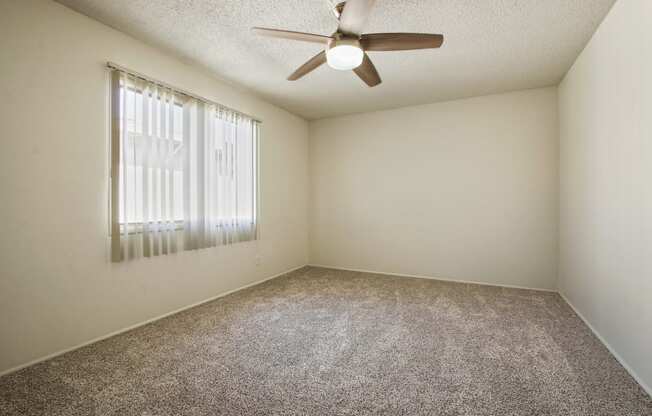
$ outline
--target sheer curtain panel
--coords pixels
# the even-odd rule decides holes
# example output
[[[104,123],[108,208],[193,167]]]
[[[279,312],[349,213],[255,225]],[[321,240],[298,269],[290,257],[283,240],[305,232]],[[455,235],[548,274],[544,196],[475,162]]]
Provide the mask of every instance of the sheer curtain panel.
[[[183,93],[161,84],[114,68],[111,75],[111,253],[112,261],[119,262],[124,260],[172,253],[182,250],[198,249],[257,239],[257,176],[259,123],[252,118],[221,106]]]

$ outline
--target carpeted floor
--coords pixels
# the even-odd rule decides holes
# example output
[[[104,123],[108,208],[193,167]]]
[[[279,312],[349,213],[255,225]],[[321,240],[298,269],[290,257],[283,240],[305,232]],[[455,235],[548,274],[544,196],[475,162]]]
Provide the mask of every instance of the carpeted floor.
[[[8,415],[308,415],[361,415],[365,414],[420,415],[652,415],[652,401],[557,294],[313,268],[306,268],[4,377],[0,379],[0,415]]]

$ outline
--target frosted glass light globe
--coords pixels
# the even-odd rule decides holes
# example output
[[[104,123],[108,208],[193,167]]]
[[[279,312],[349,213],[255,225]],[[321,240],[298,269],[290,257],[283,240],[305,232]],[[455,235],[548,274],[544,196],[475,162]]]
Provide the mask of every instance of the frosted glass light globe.
[[[364,53],[361,48],[353,45],[345,44],[339,44],[327,50],[327,62],[330,67],[339,70],[351,70],[361,65],[364,57]]]

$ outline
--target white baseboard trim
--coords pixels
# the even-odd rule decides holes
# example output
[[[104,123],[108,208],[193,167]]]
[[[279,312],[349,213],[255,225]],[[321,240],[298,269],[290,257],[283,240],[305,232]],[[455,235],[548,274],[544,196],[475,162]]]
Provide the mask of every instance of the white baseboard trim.
[[[596,329],[583,315],[560,290],[558,293],[562,298],[570,307],[575,313],[580,318],[616,359],[625,369],[635,381],[639,384],[646,393],[652,397],[652,388],[643,381],[633,369],[605,339]]]
[[[467,284],[471,284],[487,286],[500,287],[516,289],[521,289],[557,293],[557,290],[541,288],[528,287],[502,284],[494,284],[490,283],[455,279],[411,274],[376,271],[370,270],[331,266],[316,264],[308,264],[308,266],[313,267],[359,272],[369,273],[393,276],[418,278],[448,282]]]
[[[112,337],[151,323],[167,317],[195,307],[212,301],[228,295],[265,282],[307,266],[305,264],[280,273],[228,291],[201,301],[185,306],[164,314],[130,326],[90,340],[74,346],[56,352],[19,365],[0,372],[0,377],[18,371],[22,369],[53,358],[86,346]]]

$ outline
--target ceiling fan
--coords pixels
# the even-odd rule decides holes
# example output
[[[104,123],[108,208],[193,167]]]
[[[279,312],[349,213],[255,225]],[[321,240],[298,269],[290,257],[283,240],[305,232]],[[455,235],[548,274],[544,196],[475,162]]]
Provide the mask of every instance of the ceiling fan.
[[[334,12],[339,21],[337,30],[330,36],[284,30],[255,27],[251,29],[255,33],[263,36],[323,44],[325,49],[310,59],[289,76],[288,80],[295,81],[325,63],[336,70],[353,70],[370,88],[381,83],[381,78],[366,52],[371,51],[392,51],[439,48],[443,43],[443,35],[439,34],[404,33],[385,33],[363,34],[361,32],[376,0],[349,0],[335,5]]]

